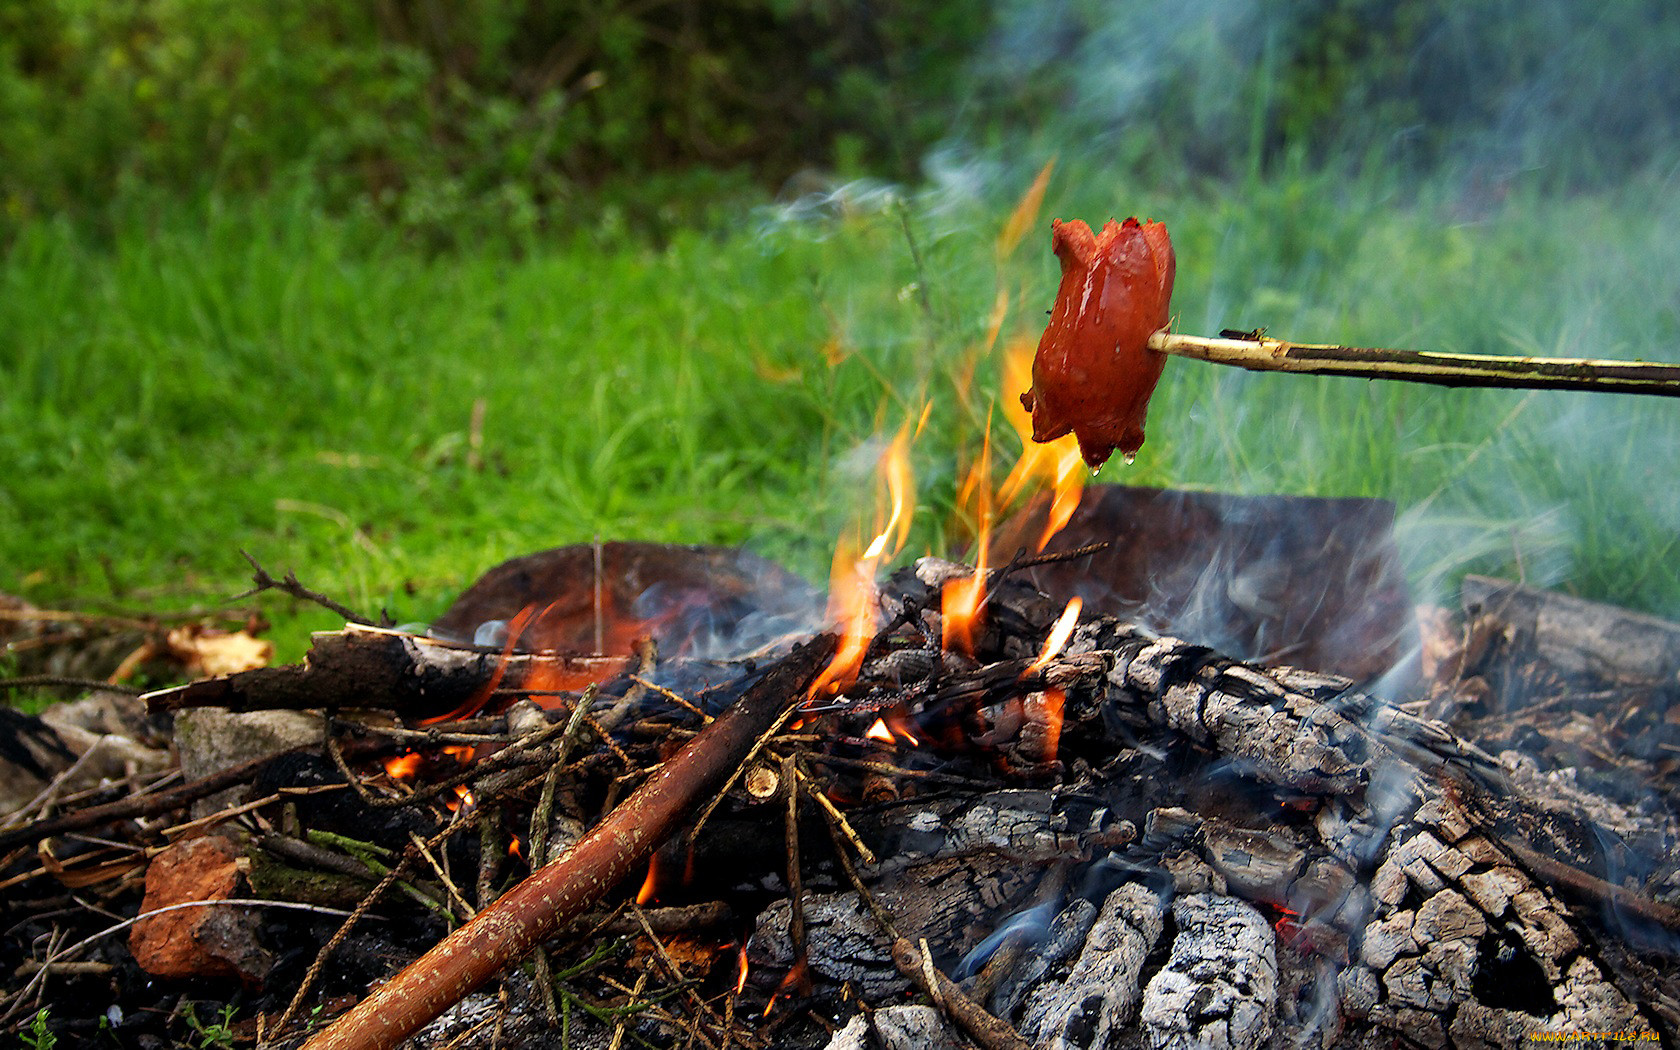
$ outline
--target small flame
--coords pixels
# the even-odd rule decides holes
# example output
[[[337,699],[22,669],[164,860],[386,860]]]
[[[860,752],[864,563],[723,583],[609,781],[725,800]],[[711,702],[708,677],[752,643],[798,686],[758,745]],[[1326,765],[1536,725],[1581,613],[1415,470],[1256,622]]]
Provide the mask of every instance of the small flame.
[[[1002,227],[996,242],[996,255],[1001,260],[1011,255],[1024,237],[1036,224],[1038,216],[1056,160],[1052,158],[1040,171]]]
[[[536,605],[527,605],[509,622],[501,653],[493,673],[480,689],[454,709],[444,714],[421,720],[419,725],[428,726],[469,717],[477,713],[485,707],[501,684],[503,677],[522,635],[534,619],[538,619],[546,609],[539,611]]]
[[[1081,597],[1074,596],[1069,601],[1066,607],[1049,632],[1040,655],[1027,669],[1028,673],[1044,668],[1058,655],[1068,642],[1077,624],[1082,605]]]
[[[655,898],[658,882],[659,856],[656,852],[650,858],[646,877],[636,896],[636,904],[641,907]]]
[[[451,812],[455,812],[464,806],[470,812],[476,803],[473,793],[464,785],[457,784],[453,789],[455,799],[445,798],[445,805]]]
[[[878,595],[874,582],[874,559],[853,557],[844,540],[837,548],[831,573],[829,618],[842,625],[842,636],[834,658],[812,684],[806,695],[811,698],[836,694],[848,687],[856,678],[874,633],[878,617]]]
[[[885,726],[894,734],[912,746],[920,746],[921,742],[912,730],[910,720],[900,713],[888,712],[883,719]]]
[[[989,431],[982,445],[980,458],[971,468],[958,493],[958,505],[969,509],[976,524],[976,564],[972,575],[947,582],[941,592],[941,640],[943,649],[974,656],[977,633],[986,594],[987,560],[993,512],[992,490],[990,486],[991,448]]]
[[[738,954],[738,975],[735,987],[735,993],[738,997],[743,991],[747,981],[749,972],[749,963],[746,943],[739,945]]]
[[[799,959],[787,973],[777,987],[766,1007],[762,1016],[768,1017],[772,1011],[778,999],[785,993],[796,988],[807,988],[809,980],[807,962],[803,959]]]
[[[865,551],[864,558],[879,560],[885,553],[889,539],[895,544],[893,554],[903,549],[908,537],[914,511],[914,492],[909,451],[911,439],[911,426],[907,422],[899,430],[879,461],[879,469],[887,486],[890,512],[887,522]],[[924,425],[931,407],[931,403],[924,408],[921,419]]]
[[[882,719],[877,718],[864,734],[866,738],[888,743],[893,743],[895,738]]]
[[[424,761],[423,756],[417,752],[410,752],[385,760],[384,767],[391,778],[395,780],[403,780],[410,779],[417,775]]]
[[[516,833],[511,835],[507,855],[524,860],[521,841]]]

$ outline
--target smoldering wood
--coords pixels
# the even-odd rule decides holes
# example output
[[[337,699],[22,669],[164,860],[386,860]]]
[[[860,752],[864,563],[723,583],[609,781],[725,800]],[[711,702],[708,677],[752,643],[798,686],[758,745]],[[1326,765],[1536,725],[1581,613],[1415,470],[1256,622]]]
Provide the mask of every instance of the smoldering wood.
[[[1026,1003],[1020,1029],[1038,1045],[1106,1046],[1129,1028],[1135,1020],[1141,992],[1140,978],[1146,959],[1162,934],[1164,913],[1162,898],[1153,890],[1138,883],[1128,883],[1109,894],[1085,934],[1083,949],[1064,978],[1040,983]]]
[[[794,766],[856,789],[859,769],[896,792],[889,804],[847,807],[846,818],[881,859],[861,870],[870,890],[946,969],[1014,912],[1046,899],[1044,871],[1073,865],[1080,874],[1055,904],[1047,932],[987,1003],[1034,1038],[1096,1047],[1112,1032],[1118,1045],[1265,1045],[1262,1037],[1292,1045],[1530,1045],[1529,1036],[1563,1027],[1663,1029],[1662,986],[1609,952],[1602,924],[1575,907],[1577,888],[1542,859],[1573,839],[1665,834],[1660,814],[1597,794],[1592,783],[1494,758],[1447,726],[1366,696],[1331,674],[1255,666],[1112,619],[1088,621],[1062,656],[1027,673],[1040,639],[1027,633],[972,660],[927,649],[921,633],[939,627],[932,605],[908,604],[909,615],[877,640],[856,691],[921,718],[948,717],[969,734],[984,721],[991,745],[948,744],[931,753],[957,770],[928,777],[848,755],[895,755],[894,745],[854,744],[862,713],[840,711],[774,744],[783,753],[834,746],[836,754],[803,753]],[[820,996],[844,983],[890,995],[905,987],[905,970],[859,896],[804,838],[805,905]],[[743,793],[731,795],[706,833],[729,827],[724,856],[772,855],[764,870],[779,879],[781,824]],[[1053,688],[1067,694],[1060,766],[1052,769],[1019,744],[1028,723],[998,713]],[[752,973],[766,991],[789,961],[786,901],[757,917]],[[551,855],[586,837],[575,799],[569,813],[548,813],[537,853]],[[1039,608],[1003,590],[993,599],[1028,633]],[[1133,913],[1118,908],[1159,903],[1160,931]],[[1655,894],[1662,886],[1642,875],[1623,894]],[[774,897],[769,881],[747,891]]]
[[[1032,790],[1008,790],[955,799],[915,800],[854,816],[851,823],[880,862],[859,867],[859,872],[908,937],[925,938],[945,950],[960,952],[973,947],[972,932],[1031,888],[1043,868],[1052,862],[1089,857],[1096,851],[1123,847],[1135,837],[1136,829],[1096,800],[1073,793]],[[890,941],[854,892],[844,889],[829,893],[808,893],[805,902],[809,961],[813,968],[837,981],[854,980],[884,994],[905,986],[891,965]],[[751,943],[757,963],[785,968],[794,962],[789,903],[783,899],[762,911]]]

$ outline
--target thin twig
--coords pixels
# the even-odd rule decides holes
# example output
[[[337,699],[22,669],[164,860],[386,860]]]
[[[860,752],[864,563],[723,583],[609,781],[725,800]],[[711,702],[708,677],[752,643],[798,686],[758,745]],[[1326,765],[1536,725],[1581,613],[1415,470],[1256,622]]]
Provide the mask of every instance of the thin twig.
[[[794,756],[788,755],[781,760],[782,785],[787,794],[787,808],[785,826],[786,868],[790,903],[789,930],[795,969],[802,977],[801,994],[809,994],[809,981],[800,848],[798,830],[798,801],[800,794],[797,770]]]
[[[664,763],[627,801],[610,812],[558,861],[533,872],[468,923],[444,939],[305,1044],[311,1050],[365,1050],[396,1045],[514,961],[519,959],[626,879],[686,818],[699,798],[718,793],[726,776],[743,762],[769,728],[796,705],[837,649],[837,637],[826,633],[790,653],[749,688],[732,707]]]
[[[410,849],[367,894],[318,953],[275,1026],[275,1033],[284,1032],[291,1019],[308,996],[332,952],[345,940],[360,920],[391,887],[407,875],[417,858],[417,851]],[[435,848],[457,829],[458,823],[453,820],[426,842],[428,849]]]
[[[80,689],[121,693],[127,695],[139,695],[147,690],[143,688],[113,683],[99,679],[52,675],[31,675],[6,678],[0,678],[0,689],[53,688]]]
[[[845,816],[826,794],[810,781],[805,773],[796,766],[794,774],[800,787],[823,808],[832,825],[837,827],[856,851],[866,866],[874,866],[878,861],[873,852],[864,842]]]
[[[78,831],[121,820],[149,817],[182,808],[193,802],[231,787],[252,782],[268,763],[300,749],[294,748],[241,763],[196,781],[150,795],[133,796],[103,805],[91,807],[58,817],[36,821],[24,827],[0,832],[0,856],[18,844],[35,842],[71,831]]]
[[[256,595],[268,590],[278,590],[298,599],[312,602],[344,618],[347,622],[386,627],[394,626],[394,621],[387,614],[377,618],[363,616],[326,595],[304,586],[297,578],[295,572],[288,572],[283,580],[276,580],[248,551],[240,550],[241,554],[253,568],[253,588],[234,597],[235,601]]]

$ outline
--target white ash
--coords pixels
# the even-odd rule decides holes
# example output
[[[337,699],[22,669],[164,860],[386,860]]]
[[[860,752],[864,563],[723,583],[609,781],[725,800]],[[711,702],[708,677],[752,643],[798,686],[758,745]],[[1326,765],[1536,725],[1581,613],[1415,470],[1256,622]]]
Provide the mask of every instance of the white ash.
[[[889,1006],[867,1015],[860,1013],[830,1039],[825,1050],[961,1050],[966,1044],[957,1039],[934,1007],[920,1005]]]
[[[1148,982],[1139,1019],[1154,1050],[1253,1050],[1266,1044],[1275,1016],[1278,969],[1273,929],[1254,907],[1234,898],[1196,893],[1176,900],[1172,911],[1178,930],[1167,965]]]
[[[1058,1050],[1065,1047],[1099,1048],[1110,1045],[1132,1025],[1140,998],[1139,978],[1145,961],[1163,931],[1164,906],[1155,892],[1134,882],[1110,892],[1085,938],[1085,947],[1063,980],[1042,984],[1029,996],[1019,1030],[1037,1045]]]

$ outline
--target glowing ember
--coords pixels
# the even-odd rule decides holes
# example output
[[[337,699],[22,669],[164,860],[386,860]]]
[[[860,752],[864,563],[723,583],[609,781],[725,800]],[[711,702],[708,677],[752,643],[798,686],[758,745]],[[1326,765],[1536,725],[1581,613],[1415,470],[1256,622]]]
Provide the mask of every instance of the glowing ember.
[[[411,752],[385,760],[384,767],[389,776],[396,780],[404,780],[412,778],[417,775],[424,760],[422,754],[415,752]]]
[[[1027,669],[1029,673],[1046,667],[1065,646],[1077,624],[1082,605],[1081,597],[1074,596],[1049,632],[1040,655]]]
[[[877,718],[864,734],[866,738],[888,743],[894,743],[893,735],[882,719]]]
[[[1066,695],[1061,688],[1051,688],[1036,696],[1029,702],[1037,708],[1031,713],[1044,725],[1043,761],[1050,762],[1055,761],[1059,747],[1059,739],[1063,723]]]

